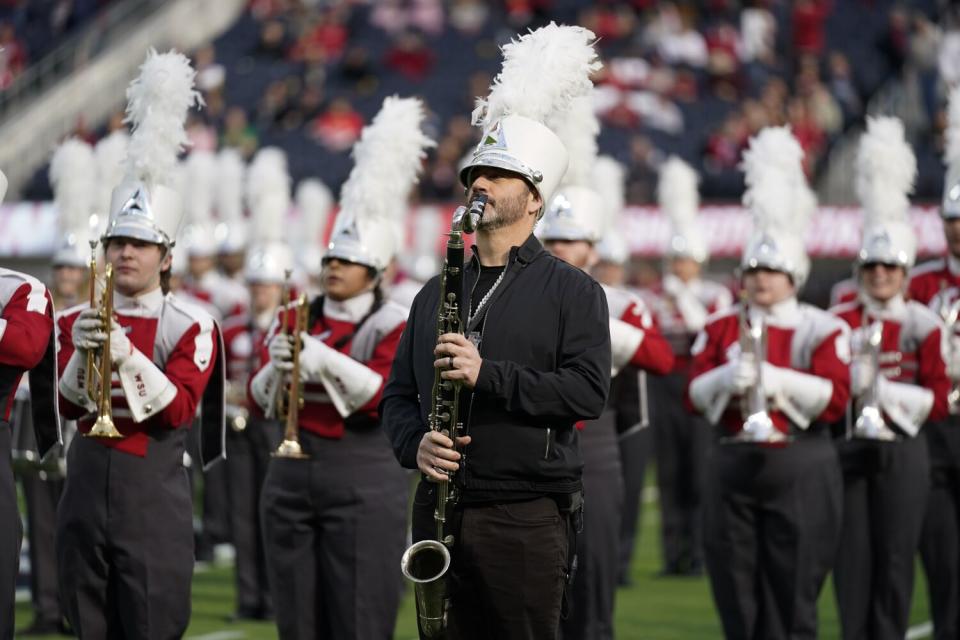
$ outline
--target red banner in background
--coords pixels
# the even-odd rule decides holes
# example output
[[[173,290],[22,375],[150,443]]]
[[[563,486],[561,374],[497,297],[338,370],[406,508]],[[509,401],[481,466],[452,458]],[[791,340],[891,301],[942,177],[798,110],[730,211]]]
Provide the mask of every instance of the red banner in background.
[[[41,257],[52,254],[61,240],[57,225],[57,212],[52,203],[27,203],[0,205],[0,257]],[[814,257],[847,258],[854,256],[859,248],[862,219],[859,207],[821,207],[814,216],[805,241],[809,252]],[[735,257],[740,255],[752,229],[750,214],[741,206],[710,205],[702,207],[700,217],[701,227],[714,257]],[[623,215],[623,233],[628,239],[632,254],[640,257],[660,256],[670,237],[669,221],[654,207],[627,207]],[[946,249],[939,216],[936,207],[912,207],[911,216],[917,236],[919,256],[942,255]],[[430,211],[441,217],[440,229],[449,229],[449,222],[456,205],[423,205],[417,208]],[[290,213],[291,244],[298,245],[304,239],[294,236],[299,212],[294,209]],[[404,232],[404,247],[414,245],[409,216],[405,228],[398,227],[398,233]],[[332,215],[321,238],[314,239],[320,244],[327,241],[334,222]],[[436,245],[437,256],[442,253],[445,241],[443,235],[438,235]]]

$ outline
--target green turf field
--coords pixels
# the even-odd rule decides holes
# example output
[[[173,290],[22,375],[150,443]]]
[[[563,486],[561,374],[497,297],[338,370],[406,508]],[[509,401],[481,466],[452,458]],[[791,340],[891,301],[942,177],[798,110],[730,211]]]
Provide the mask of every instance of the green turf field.
[[[659,548],[656,505],[652,504],[645,510],[638,554],[633,567],[634,586],[619,590],[616,611],[617,640],[702,640],[720,637],[720,631],[706,579],[676,578],[658,578],[659,562]],[[227,569],[212,569],[196,574],[193,587],[193,615],[187,638],[203,638],[218,640],[276,638],[272,624],[232,624],[225,619],[233,610],[233,591],[232,572]],[[829,582],[820,599],[821,637],[826,639],[839,638],[836,611]],[[394,636],[399,640],[409,640],[416,637],[412,599],[409,591],[404,600]],[[928,621],[925,582],[918,567],[917,586],[911,621],[911,625]],[[29,605],[22,604],[17,607],[17,628],[25,628],[30,622]]]

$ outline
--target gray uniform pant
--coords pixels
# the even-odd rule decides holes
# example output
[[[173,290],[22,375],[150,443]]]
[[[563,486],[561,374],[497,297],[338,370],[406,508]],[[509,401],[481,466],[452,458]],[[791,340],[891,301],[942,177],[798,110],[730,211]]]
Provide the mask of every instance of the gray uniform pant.
[[[895,442],[872,442],[863,440],[837,441],[844,481],[843,531],[833,575],[844,640],[903,640],[908,627],[913,584],[915,558],[930,486],[929,460],[926,440],[922,436]]]
[[[920,553],[926,575],[934,628],[934,640],[957,640],[960,636],[960,418],[953,416],[943,422],[926,424],[922,430],[928,444],[931,467],[931,486],[920,541]]]
[[[613,614],[619,558],[619,543],[623,490],[618,445],[613,411],[608,409],[599,419],[586,423],[580,434],[581,449],[584,461],[583,481],[584,493],[583,528],[577,539],[578,567],[572,587],[570,613],[561,625],[562,636],[567,640],[613,640]]]
[[[708,456],[707,489],[704,506],[705,556],[714,599],[726,638],[733,640],[815,639],[817,635],[817,598],[835,558],[841,530],[842,479],[836,451],[826,432],[801,434],[790,445],[779,447],[749,444],[716,444]]]
[[[361,640],[383,640],[392,637],[403,586],[399,567],[405,544],[408,480],[406,472],[397,464],[385,435],[379,427],[346,430],[342,440],[323,439],[301,430],[299,439],[310,459],[271,458],[261,497],[261,516],[270,582],[280,639],[287,640],[321,638]]]
[[[61,600],[69,621],[80,638],[100,639],[129,638],[166,640],[184,635],[191,613],[191,585],[194,557],[190,484],[183,460],[186,430],[165,430],[152,433],[145,458],[114,450],[78,434],[68,451],[68,473],[64,493],[58,509],[57,548]]]

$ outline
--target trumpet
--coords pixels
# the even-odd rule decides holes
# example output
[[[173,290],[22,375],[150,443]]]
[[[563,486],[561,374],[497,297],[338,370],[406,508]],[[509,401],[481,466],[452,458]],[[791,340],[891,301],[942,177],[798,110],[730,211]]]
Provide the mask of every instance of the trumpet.
[[[302,449],[299,439],[299,410],[303,407],[302,386],[300,379],[300,354],[302,347],[301,332],[307,329],[309,307],[305,295],[301,294],[294,305],[293,348],[292,360],[293,364],[287,389],[280,387],[277,402],[277,416],[286,421],[283,440],[272,455],[281,458],[304,459],[309,457]],[[291,288],[290,281],[291,271],[287,269],[283,306],[285,310],[291,308]],[[290,333],[286,328],[286,321],[281,324],[281,335],[289,337]]]
[[[97,285],[97,276],[96,241],[91,241],[89,301],[90,309],[98,309],[98,316],[103,323],[106,339],[97,350],[88,350],[86,363],[88,396],[97,408],[97,420],[86,435],[89,437],[122,438],[123,434],[116,428],[112,416],[111,391],[112,365],[110,347],[110,337],[113,312],[113,272],[111,263],[106,263],[103,290],[98,300],[96,289]]]
[[[749,316],[749,309],[745,293],[742,293],[739,320],[739,338],[741,355],[752,354],[756,369],[756,383],[741,399],[741,412],[744,420],[741,431],[735,436],[720,439],[724,443],[773,443],[784,442],[789,439],[776,428],[769,414],[763,382],[763,364],[767,358],[768,335],[766,322],[762,316],[757,316],[752,322]]]
[[[856,357],[869,358],[873,366],[873,377],[869,386],[857,401],[857,418],[854,424],[852,438],[888,441],[896,440],[897,436],[889,427],[884,420],[879,402],[879,365],[883,328],[883,322],[879,318],[870,324],[865,310],[861,325],[863,329],[863,338]]]

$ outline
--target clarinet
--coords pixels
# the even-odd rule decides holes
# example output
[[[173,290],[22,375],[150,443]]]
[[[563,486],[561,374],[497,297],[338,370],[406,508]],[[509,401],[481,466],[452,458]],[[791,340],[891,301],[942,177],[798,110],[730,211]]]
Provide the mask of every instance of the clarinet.
[[[445,634],[449,604],[448,581],[447,573],[450,565],[454,536],[446,531],[447,514],[455,507],[459,499],[459,492],[452,481],[454,472],[447,472],[447,479],[437,483],[437,501],[434,517],[436,524],[436,539],[421,541],[409,547],[402,556],[401,571],[414,585],[420,628],[426,639],[442,638]],[[462,305],[464,250],[463,233],[473,233],[482,215],[488,199],[485,194],[476,194],[467,207],[459,207],[454,215],[446,247],[446,256],[441,277],[437,322],[437,337],[446,333],[464,333],[461,311]],[[442,379],[440,370],[435,368],[428,427],[453,439],[455,451],[458,437],[463,435],[463,422],[459,410],[460,382]],[[465,459],[461,457],[461,469]]]

